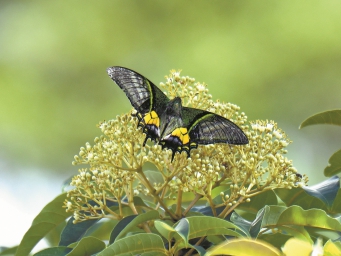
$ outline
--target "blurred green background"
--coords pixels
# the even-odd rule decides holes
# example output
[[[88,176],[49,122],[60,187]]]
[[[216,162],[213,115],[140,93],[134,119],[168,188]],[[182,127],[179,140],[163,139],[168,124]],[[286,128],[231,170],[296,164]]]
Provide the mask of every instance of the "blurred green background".
[[[331,154],[341,147],[341,131],[340,127],[318,126],[298,130],[299,124],[310,115],[321,111],[340,108],[341,86],[341,1],[263,1],[140,1],[42,1],[19,1],[1,0],[0,8],[0,179],[7,187],[6,193],[23,200],[53,188],[53,193],[37,208],[37,212],[58,193],[62,181],[77,172],[78,167],[71,166],[72,158],[87,141],[91,142],[101,131],[95,126],[99,121],[111,119],[117,115],[129,111],[131,107],[123,92],[107,77],[106,68],[115,65],[127,67],[144,75],[156,84],[164,80],[170,69],[182,69],[182,74],[190,76],[201,82],[205,82],[214,98],[238,104],[251,120],[260,119],[274,119],[293,141],[289,148],[288,157],[292,159],[299,172],[309,174],[312,185],[323,178],[323,171]],[[42,189],[37,184],[37,179],[46,184]],[[18,193],[18,183],[23,184],[22,190]],[[22,237],[16,233],[18,243]]]

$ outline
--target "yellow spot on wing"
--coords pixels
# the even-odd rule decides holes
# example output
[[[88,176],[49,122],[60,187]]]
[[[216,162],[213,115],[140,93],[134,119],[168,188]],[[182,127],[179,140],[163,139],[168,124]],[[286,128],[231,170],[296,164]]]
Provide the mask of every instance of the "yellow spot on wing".
[[[160,123],[160,120],[156,112],[154,111],[149,112],[151,113],[147,113],[144,117],[144,121],[146,125],[156,125],[154,126],[159,127]]]
[[[181,127],[180,128],[176,128],[172,133],[171,135],[174,136],[178,137],[182,143],[184,145],[188,143],[189,143],[189,138],[190,140],[188,133],[187,128]]]

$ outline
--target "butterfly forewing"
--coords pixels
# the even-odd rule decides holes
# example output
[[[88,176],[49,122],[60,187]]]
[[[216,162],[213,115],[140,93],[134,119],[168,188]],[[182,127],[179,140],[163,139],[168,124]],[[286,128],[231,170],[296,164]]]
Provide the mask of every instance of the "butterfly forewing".
[[[125,92],[133,107],[139,112],[143,114],[147,113],[154,110],[160,115],[161,114],[157,112],[161,109],[166,105],[169,100],[167,96],[157,87],[153,83],[143,76],[136,72],[122,67],[109,67],[107,71],[112,80],[116,82],[119,87]]]

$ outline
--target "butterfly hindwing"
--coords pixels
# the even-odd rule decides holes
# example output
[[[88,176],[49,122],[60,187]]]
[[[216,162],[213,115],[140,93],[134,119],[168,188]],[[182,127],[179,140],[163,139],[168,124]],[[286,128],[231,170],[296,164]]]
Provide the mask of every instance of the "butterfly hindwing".
[[[237,145],[248,144],[248,138],[240,128],[235,124],[231,121],[219,115],[210,112],[191,108],[183,107],[183,117],[184,123],[187,127],[192,144],[193,143],[203,144],[224,143],[232,144]]]

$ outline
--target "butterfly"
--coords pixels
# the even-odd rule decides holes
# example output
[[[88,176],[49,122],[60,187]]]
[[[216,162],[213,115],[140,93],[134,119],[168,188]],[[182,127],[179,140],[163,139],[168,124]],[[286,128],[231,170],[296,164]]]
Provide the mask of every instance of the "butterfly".
[[[137,112],[135,115],[138,119],[138,127],[141,127],[146,136],[143,147],[148,139],[160,144],[162,149],[167,148],[172,151],[171,161],[173,161],[176,152],[185,151],[190,158],[190,151],[195,148],[200,144],[204,145],[218,143],[224,143],[238,145],[248,144],[248,139],[244,132],[233,122],[219,115],[204,110],[186,107],[182,106],[182,102],[180,97],[175,97],[174,99],[170,99],[155,85],[145,77],[134,71],[123,67],[114,66],[107,69],[108,75],[124,92]]]

